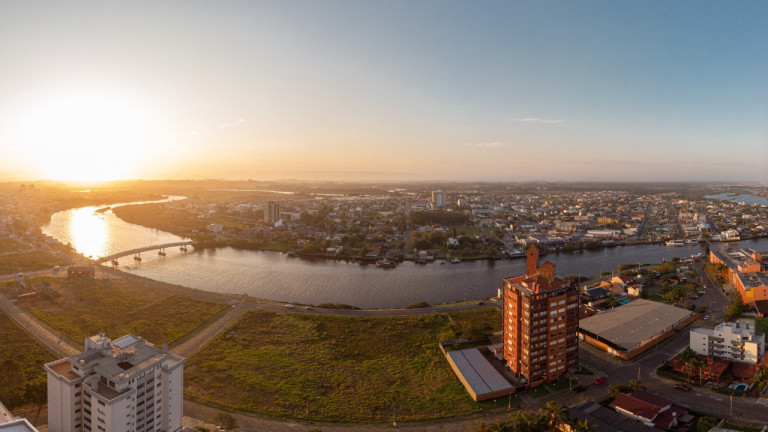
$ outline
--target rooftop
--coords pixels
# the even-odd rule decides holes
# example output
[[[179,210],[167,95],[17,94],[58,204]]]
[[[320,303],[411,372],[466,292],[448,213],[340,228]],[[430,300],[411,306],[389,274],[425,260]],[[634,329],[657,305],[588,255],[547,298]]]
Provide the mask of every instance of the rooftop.
[[[582,320],[579,324],[580,330],[590,333],[617,346],[629,351],[638,345],[666,331],[670,330],[693,315],[690,311],[665,304],[642,299],[638,299],[624,305],[604,311],[594,316]]]

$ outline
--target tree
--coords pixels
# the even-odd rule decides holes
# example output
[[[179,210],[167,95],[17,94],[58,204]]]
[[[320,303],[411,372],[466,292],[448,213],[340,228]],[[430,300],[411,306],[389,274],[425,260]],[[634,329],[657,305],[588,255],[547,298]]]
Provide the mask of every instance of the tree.
[[[768,386],[768,367],[762,367],[754,377],[753,382],[759,393],[762,393]]]
[[[220,412],[215,415],[212,422],[223,429],[237,429],[238,425],[236,420],[230,413]]]
[[[579,419],[570,423],[571,429],[572,432],[591,432],[596,430],[596,425],[589,424],[588,420],[586,418],[582,419]]]
[[[711,416],[703,416],[698,419],[696,426],[696,432],[708,432],[714,428],[719,423],[719,419],[715,417]]]
[[[539,409],[540,417],[548,429],[556,429],[561,425],[566,423],[568,415],[563,406],[556,402],[549,400],[545,406]]]
[[[633,391],[638,390],[643,390],[646,388],[641,380],[630,380],[629,382],[629,386]]]
[[[609,388],[609,393],[613,398],[617,398],[620,394],[631,390],[631,387],[625,384],[614,384],[616,385],[611,385]]]

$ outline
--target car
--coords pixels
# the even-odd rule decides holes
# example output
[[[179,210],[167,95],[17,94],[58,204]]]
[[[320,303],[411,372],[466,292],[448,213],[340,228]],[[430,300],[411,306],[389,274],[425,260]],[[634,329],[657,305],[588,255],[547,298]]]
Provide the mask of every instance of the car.
[[[294,307],[294,305],[292,304],[286,304],[285,307],[289,309],[293,309]]]
[[[710,315],[706,315],[704,318],[704,320],[708,320],[710,319]]]
[[[581,392],[587,389],[586,388],[586,387],[582,385],[575,385],[571,390],[572,392],[577,393]]]
[[[702,291],[698,291],[698,295],[705,295],[706,293],[706,291],[700,290]]]
[[[676,384],[675,383],[674,388],[680,390],[687,392],[691,390],[692,389],[688,386],[684,384]]]
[[[477,305],[484,305],[484,302],[483,301],[479,301],[478,303],[477,301]]]
[[[313,308],[311,306],[307,306],[306,305],[305,310],[312,310]]]
[[[595,385],[599,385],[607,381],[607,377],[603,377],[595,380],[594,383]]]

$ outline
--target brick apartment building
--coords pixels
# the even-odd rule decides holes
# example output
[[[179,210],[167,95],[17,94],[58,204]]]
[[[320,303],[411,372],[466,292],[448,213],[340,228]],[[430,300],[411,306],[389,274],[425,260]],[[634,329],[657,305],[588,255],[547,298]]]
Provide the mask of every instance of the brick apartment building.
[[[539,266],[539,250],[534,245],[527,250],[526,275],[503,279],[503,332],[504,356],[511,371],[532,387],[556,380],[567,372],[575,370],[578,366],[578,286],[555,276],[555,265],[548,261]]]

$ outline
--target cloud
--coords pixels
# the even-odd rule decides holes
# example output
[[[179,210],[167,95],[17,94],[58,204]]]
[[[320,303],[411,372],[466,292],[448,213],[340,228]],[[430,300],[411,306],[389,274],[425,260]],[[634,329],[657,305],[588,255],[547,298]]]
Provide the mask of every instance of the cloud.
[[[516,122],[531,123],[552,124],[559,123],[564,123],[565,121],[566,120],[558,119],[535,118],[517,118],[512,120]]]
[[[495,142],[473,143],[466,143],[463,145],[470,147],[492,148],[498,148],[506,146],[506,143],[498,141],[493,141]]]
[[[248,121],[244,118],[237,119],[239,120],[228,122],[222,123],[217,126],[220,129],[230,128],[238,126]]]

